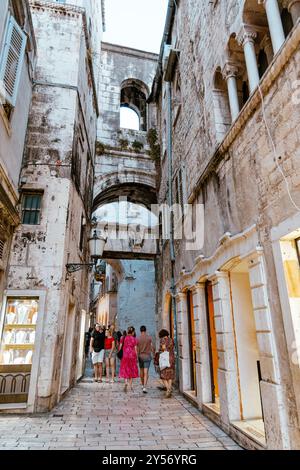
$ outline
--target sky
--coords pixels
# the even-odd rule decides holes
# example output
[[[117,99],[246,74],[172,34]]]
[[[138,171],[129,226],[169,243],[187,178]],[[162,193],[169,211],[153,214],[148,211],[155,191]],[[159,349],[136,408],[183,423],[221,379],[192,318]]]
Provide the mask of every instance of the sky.
[[[146,51],[159,53],[161,43],[163,34],[167,10],[168,0],[105,0],[106,31],[103,37],[104,41]]]

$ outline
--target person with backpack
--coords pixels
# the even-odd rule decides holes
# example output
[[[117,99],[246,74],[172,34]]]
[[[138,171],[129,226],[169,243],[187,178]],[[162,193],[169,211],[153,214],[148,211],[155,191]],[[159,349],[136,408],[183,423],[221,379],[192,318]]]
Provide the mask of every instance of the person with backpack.
[[[90,350],[92,354],[92,361],[94,368],[94,382],[102,383],[102,369],[104,358],[105,333],[104,329],[101,325],[97,323],[95,329],[91,335],[90,346]]]

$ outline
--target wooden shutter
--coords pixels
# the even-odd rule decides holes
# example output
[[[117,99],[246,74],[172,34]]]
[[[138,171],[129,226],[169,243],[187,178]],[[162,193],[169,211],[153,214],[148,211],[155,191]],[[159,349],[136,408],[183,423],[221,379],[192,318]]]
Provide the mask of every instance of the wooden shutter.
[[[15,107],[20,78],[24,59],[27,37],[16,21],[13,16],[10,16],[7,25],[0,63],[0,86],[1,94],[4,94],[5,101]]]

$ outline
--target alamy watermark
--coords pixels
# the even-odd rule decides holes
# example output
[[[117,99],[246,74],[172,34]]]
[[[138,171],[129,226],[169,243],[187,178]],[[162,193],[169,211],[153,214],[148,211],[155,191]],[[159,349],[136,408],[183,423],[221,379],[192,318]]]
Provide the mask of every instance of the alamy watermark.
[[[118,240],[127,240],[130,245],[142,246],[146,240],[162,240],[163,242],[169,240],[184,241],[186,251],[198,251],[202,249],[204,244],[204,204],[198,204],[194,205],[190,204],[174,204],[172,207],[167,204],[152,204],[148,211],[145,211],[146,216],[142,220],[137,217],[133,219],[128,215],[125,203],[128,199],[123,197],[119,199],[119,204],[115,206],[111,206],[109,210],[110,221],[106,219],[97,221],[97,228],[109,241]]]

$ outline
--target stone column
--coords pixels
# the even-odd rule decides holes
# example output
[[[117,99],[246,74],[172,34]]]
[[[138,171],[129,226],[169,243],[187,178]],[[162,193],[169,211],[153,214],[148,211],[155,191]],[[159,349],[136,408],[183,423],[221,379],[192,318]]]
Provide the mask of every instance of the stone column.
[[[210,358],[209,349],[208,329],[207,320],[206,302],[205,283],[201,283],[199,282],[192,288],[196,338],[197,350],[196,354],[197,388],[197,400],[199,408],[202,409],[203,403],[209,403],[212,401],[211,378]]]
[[[267,16],[270,33],[274,52],[275,55],[278,52],[285,40],[285,36],[282,23],[280,12],[277,0],[258,0],[258,4],[263,4],[265,8]]]
[[[178,322],[178,333],[179,374],[179,387],[181,392],[186,390],[190,390],[190,373],[189,350],[188,328],[187,307],[187,297],[186,293],[182,292],[176,295],[177,306]]]
[[[297,21],[300,16],[300,0],[292,0],[289,4],[288,6],[288,10],[291,15],[293,20],[293,24],[295,25]]]
[[[211,279],[213,286],[214,317],[215,321],[215,326],[217,338],[218,360],[218,376],[220,400],[220,412],[223,423],[229,425],[231,421],[237,421],[241,419],[240,396],[239,390],[238,377],[234,331],[230,290],[230,284],[229,277],[227,272],[221,272],[217,271]]]
[[[233,121],[236,119],[240,111],[237,86],[237,78],[238,68],[234,64],[226,63],[223,70],[223,75],[226,80],[227,84],[229,101],[232,120]]]
[[[238,40],[239,44],[243,46],[248,77],[250,93],[254,91],[258,85],[260,80],[255,49],[255,40],[257,33],[253,30],[248,27],[243,26],[243,27],[238,36]]]

